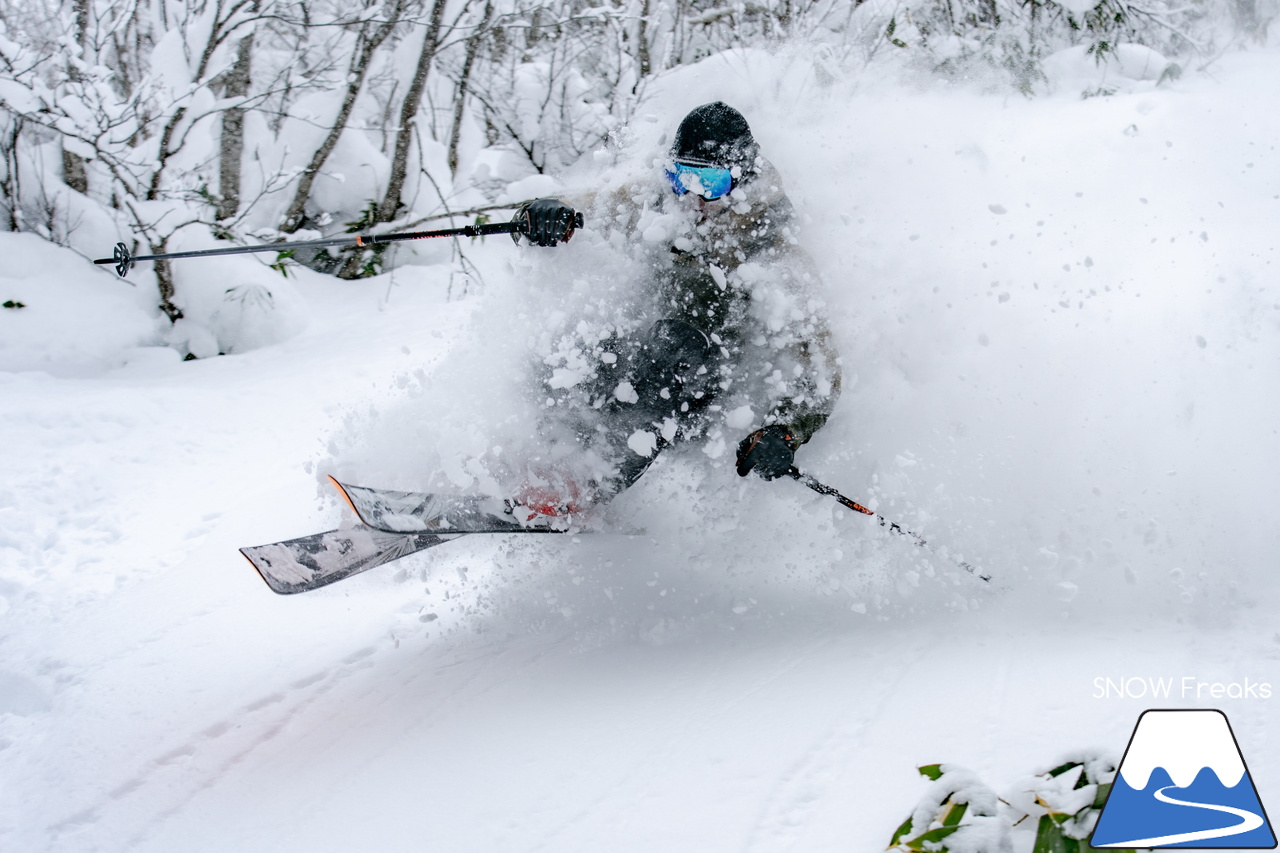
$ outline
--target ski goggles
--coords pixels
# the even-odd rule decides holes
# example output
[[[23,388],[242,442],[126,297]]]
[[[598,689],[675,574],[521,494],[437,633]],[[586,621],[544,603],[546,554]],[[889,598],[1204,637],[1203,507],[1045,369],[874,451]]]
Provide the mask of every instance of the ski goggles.
[[[733,177],[730,169],[725,168],[694,166],[676,162],[667,167],[666,174],[674,191],[680,196],[692,191],[708,200],[714,200],[728,194],[733,189]]]

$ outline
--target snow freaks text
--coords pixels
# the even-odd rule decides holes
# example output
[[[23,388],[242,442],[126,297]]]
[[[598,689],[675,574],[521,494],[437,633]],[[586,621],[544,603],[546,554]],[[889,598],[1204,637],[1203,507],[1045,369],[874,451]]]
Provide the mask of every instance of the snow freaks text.
[[[1106,677],[1100,676],[1093,679],[1092,698],[1097,699],[1183,699],[1187,700],[1230,699],[1271,699],[1273,692],[1271,683],[1255,681],[1247,677],[1240,681],[1222,682],[1201,680],[1194,676],[1168,677],[1135,676],[1129,677]]]

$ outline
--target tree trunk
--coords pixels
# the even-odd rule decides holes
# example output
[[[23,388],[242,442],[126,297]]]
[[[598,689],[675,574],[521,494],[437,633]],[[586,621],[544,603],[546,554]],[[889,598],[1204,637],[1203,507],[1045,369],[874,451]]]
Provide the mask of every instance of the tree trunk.
[[[72,189],[86,195],[88,191],[88,181],[84,157],[68,150],[64,147],[62,152],[63,182]]]
[[[157,278],[159,294],[161,298],[159,308],[167,316],[171,323],[175,323],[184,316],[182,311],[173,301],[176,291],[171,265],[168,260],[158,260],[153,262],[153,269]],[[167,241],[162,241],[158,244],[151,244],[151,250],[153,254],[165,254]]]
[[[302,224],[305,217],[305,208],[315,179],[335,147],[352,112],[374,54],[383,41],[388,37],[398,22],[403,9],[404,0],[396,0],[387,20],[373,33],[366,36],[366,30],[362,28],[360,40],[364,43],[353,59],[348,78],[347,90],[340,110],[329,133],[303,173],[293,199],[285,214],[281,229],[282,233],[294,233]]]
[[[474,62],[492,14],[492,0],[486,0],[483,17],[474,34],[468,39],[464,61],[459,80],[457,92],[455,99],[453,120],[448,149],[448,163],[451,176],[456,176],[458,165],[458,151],[461,129],[471,73],[473,68]]]
[[[154,171],[145,198],[148,202],[160,199],[162,178],[169,158],[182,148],[181,142],[177,149],[171,149],[174,135],[187,113],[187,107],[181,105],[173,113],[161,132],[157,153],[158,161]],[[196,84],[205,85],[205,75],[216,50],[235,28],[231,23],[231,18],[216,19],[203,50],[201,57],[194,70],[192,82]],[[162,12],[165,7],[161,4]]]
[[[651,74],[651,60],[648,41],[647,24],[651,8],[650,0],[642,0],[637,29],[637,56],[639,67],[639,78],[633,90],[634,94],[641,82]]]
[[[86,55],[88,51],[88,35],[91,17],[90,0],[74,0],[76,35],[76,41],[82,51],[81,59],[91,66],[90,58]]]
[[[84,157],[63,147],[62,154],[63,180],[66,185],[83,194],[88,193],[88,183]],[[76,43],[80,50],[80,59],[87,64],[92,65],[89,53],[88,37],[91,10],[89,0],[74,0]],[[68,69],[68,77],[76,83],[82,79],[78,66],[71,64]]]
[[[447,0],[434,0],[430,21],[414,76],[405,97],[402,109],[387,191],[376,213],[376,222],[389,222],[395,219],[402,204],[401,196],[406,175],[409,150],[413,142],[416,116],[420,108],[427,78],[439,43],[439,34]]]
[[[20,182],[18,154],[18,147],[22,129],[22,119],[16,116],[11,116],[5,139],[0,146],[0,153],[4,154],[3,178],[0,182],[0,193],[4,194],[0,200],[6,211],[6,225],[8,231],[19,232],[21,224],[19,212],[20,198]]]
[[[220,221],[232,218],[240,211],[241,171],[244,147],[244,109],[238,106],[227,109],[223,114],[219,156],[219,200],[216,217]],[[253,33],[241,38],[238,44],[236,61],[225,79],[224,97],[241,98],[248,94],[251,76],[251,62],[253,46]]]

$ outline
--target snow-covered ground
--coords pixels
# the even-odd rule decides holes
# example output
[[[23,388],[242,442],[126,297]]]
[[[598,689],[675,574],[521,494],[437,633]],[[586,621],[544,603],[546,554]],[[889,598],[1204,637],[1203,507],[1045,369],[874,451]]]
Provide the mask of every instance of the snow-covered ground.
[[[342,282],[299,271],[287,280],[248,257],[179,262],[190,306],[239,284],[269,288],[280,315],[228,356],[181,362],[153,316],[152,281],[140,264],[127,283],[31,236],[0,235],[0,298],[27,306],[0,310],[0,846],[15,851],[881,850],[924,791],[917,764],[962,763],[997,789],[1080,748],[1121,752],[1140,712],[1148,707],[1220,707],[1228,714],[1264,804],[1280,804],[1280,629],[1275,618],[1280,409],[1280,154],[1280,55],[1262,51],[1231,56],[1170,86],[1136,82],[1111,97],[1004,98],[870,81],[826,91],[788,65],[715,60],[677,78],[637,135],[652,142],[692,106],[721,96],[745,111],[809,222],[802,241],[820,264],[848,383],[833,420],[798,457],[809,471],[994,574],[987,585],[794,483],[743,480],[698,447],[666,456],[614,506],[619,535],[468,538],[304,596],[275,597],[235,549],[335,527],[344,512],[319,481],[330,472],[375,487],[468,482],[465,458],[483,452],[519,375],[520,330],[534,329],[554,271],[589,258],[589,238],[532,257],[499,238],[467,250],[486,276],[464,299],[444,265],[408,267],[375,280]],[[1096,679],[1173,678],[1170,697],[1099,698]],[[1209,684],[1268,683],[1270,698],[1213,698]]]

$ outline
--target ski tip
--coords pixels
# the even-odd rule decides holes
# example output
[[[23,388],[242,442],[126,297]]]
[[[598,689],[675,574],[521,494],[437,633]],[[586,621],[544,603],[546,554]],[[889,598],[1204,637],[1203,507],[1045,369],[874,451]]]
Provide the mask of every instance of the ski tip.
[[[282,584],[268,571],[259,562],[257,555],[260,548],[250,547],[237,549],[253,567],[261,578],[272,591],[281,595],[287,595],[295,593],[301,590]]]
[[[356,486],[349,486],[337,480],[332,475],[326,475],[329,480],[337,490],[346,504],[360,523],[367,526],[377,527],[377,525],[370,525],[370,519],[366,517],[352,496],[351,491],[354,488],[357,492],[364,491],[368,491]],[[404,531],[387,531],[390,532],[406,532]]]
[[[359,518],[359,513],[354,504],[347,490],[346,486],[331,475],[325,475],[331,484],[335,487],[343,499],[352,510]]]

